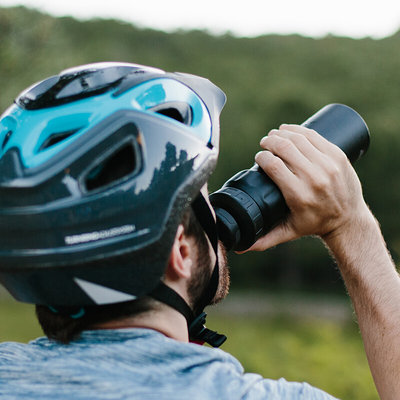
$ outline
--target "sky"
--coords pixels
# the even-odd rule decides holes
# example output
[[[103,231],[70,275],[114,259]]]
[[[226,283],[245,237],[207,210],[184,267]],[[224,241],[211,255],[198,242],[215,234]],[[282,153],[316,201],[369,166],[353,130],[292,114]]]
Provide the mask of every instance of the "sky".
[[[49,13],[56,16],[68,15],[83,20],[94,17],[113,18],[131,22],[140,27],[148,27],[168,31],[180,29],[203,29],[215,34],[231,33],[237,36],[251,37],[270,33],[285,34],[295,33],[312,37],[322,37],[328,34],[358,38],[368,37],[381,38],[394,34],[400,27],[400,0],[394,0],[265,0],[247,0],[243,1],[227,0],[207,0],[195,1],[173,0],[114,0],[110,1],[96,0],[0,0],[0,6],[26,5]]]

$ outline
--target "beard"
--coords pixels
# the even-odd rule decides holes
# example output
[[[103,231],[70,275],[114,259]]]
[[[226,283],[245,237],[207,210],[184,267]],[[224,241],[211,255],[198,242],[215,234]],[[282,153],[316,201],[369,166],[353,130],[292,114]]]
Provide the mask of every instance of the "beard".
[[[219,240],[218,246],[219,276],[219,282],[216,294],[211,302],[212,305],[217,304],[227,297],[229,292],[230,284],[230,273],[227,258],[227,252],[225,248]]]
[[[197,244],[197,267],[188,284],[188,292],[190,304],[193,310],[197,310],[202,303],[202,300],[206,294],[209,284],[214,266],[210,254],[210,248],[207,240],[204,236],[204,240],[199,240]],[[209,305],[213,305],[222,301],[229,294],[230,281],[229,266],[228,268],[226,249],[219,240],[218,247],[218,263],[217,267],[219,268],[219,280],[217,290]]]

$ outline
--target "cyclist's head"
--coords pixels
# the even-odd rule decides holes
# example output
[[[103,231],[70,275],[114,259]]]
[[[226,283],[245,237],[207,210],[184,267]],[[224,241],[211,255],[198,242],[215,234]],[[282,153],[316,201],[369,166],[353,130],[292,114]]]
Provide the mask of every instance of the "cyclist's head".
[[[125,302],[144,297],[155,289],[163,275],[178,225],[215,168],[219,147],[219,115],[226,99],[223,92],[206,79],[184,73],[168,73],[155,68],[123,63],[97,63],[66,70],[31,87],[19,95],[15,102],[0,118],[0,280],[18,300],[49,306],[54,309],[85,307]]]

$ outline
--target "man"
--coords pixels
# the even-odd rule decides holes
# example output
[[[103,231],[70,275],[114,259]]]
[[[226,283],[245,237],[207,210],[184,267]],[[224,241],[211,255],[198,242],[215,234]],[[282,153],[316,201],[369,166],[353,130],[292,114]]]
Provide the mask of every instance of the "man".
[[[309,385],[264,379],[254,374],[244,374],[239,362],[220,350],[200,346],[187,341],[208,342],[217,347],[225,338],[203,327],[203,308],[226,297],[229,281],[223,248],[217,241],[214,217],[207,199],[206,182],[215,165],[218,152],[218,117],[224,103],[224,94],[207,80],[184,74],[171,74],[147,67],[125,64],[96,64],[66,71],[27,90],[3,116],[0,123],[3,141],[0,162],[1,258],[0,279],[17,299],[37,304],[37,315],[47,336],[29,344],[3,344],[0,348],[0,393],[3,398],[154,399],[328,399],[332,397]],[[382,399],[399,399],[399,280],[376,221],[364,202],[358,178],[343,152],[313,131],[300,126],[283,125],[261,140],[262,151],[256,155],[256,161],[280,188],[291,211],[287,220],[255,243],[249,250],[265,250],[280,243],[306,235],[319,235],[337,260],[356,310],[373,376]]]

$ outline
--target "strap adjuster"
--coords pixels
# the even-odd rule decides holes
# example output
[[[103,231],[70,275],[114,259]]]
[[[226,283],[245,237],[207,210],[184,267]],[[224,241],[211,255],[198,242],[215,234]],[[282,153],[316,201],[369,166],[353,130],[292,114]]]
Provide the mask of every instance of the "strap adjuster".
[[[205,327],[206,318],[207,314],[203,312],[193,320],[189,327],[189,336],[191,341],[199,342],[205,342],[209,344],[213,347],[219,347],[225,342],[227,338],[226,336],[215,331],[213,331]]]

